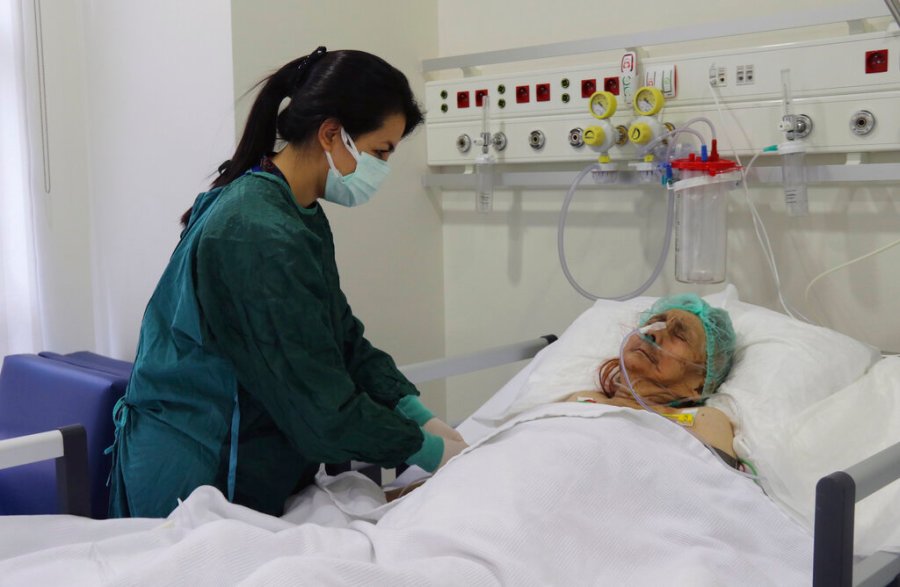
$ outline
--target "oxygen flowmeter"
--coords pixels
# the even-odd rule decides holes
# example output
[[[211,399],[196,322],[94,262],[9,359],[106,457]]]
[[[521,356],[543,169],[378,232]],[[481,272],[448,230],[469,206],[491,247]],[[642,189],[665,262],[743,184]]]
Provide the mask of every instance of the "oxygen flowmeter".
[[[664,105],[664,98],[662,92],[655,87],[643,86],[634,95],[633,106],[636,118],[631,123],[628,130],[628,139],[633,143],[639,146],[646,145],[667,131],[665,127],[656,117]]]
[[[664,106],[665,100],[661,91],[655,87],[645,86],[638,89],[634,96],[633,107],[635,116],[628,128],[628,140],[635,144],[639,151],[644,153],[643,160],[629,165],[634,168],[642,182],[650,182],[656,180],[657,167],[651,149],[646,148],[669,130],[656,116]]]
[[[589,100],[589,110],[592,116],[597,119],[596,123],[586,128],[583,133],[584,143],[599,153],[596,177],[598,181],[604,182],[613,181],[618,166],[610,161],[609,151],[613,146],[624,144],[627,140],[625,135],[627,131],[623,126],[614,127],[609,119],[617,110],[617,100],[615,95],[607,91],[601,91],[593,93]]]

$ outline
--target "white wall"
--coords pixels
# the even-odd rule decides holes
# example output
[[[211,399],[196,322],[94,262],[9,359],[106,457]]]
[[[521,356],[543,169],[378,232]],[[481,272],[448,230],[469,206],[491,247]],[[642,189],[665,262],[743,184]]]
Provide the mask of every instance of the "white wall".
[[[36,224],[38,228],[45,348],[59,352],[87,349],[125,359],[133,359],[143,310],[179,236],[178,218],[208,182],[208,176],[234,147],[230,19],[228,0],[198,0],[187,3],[170,0],[149,3],[82,0],[78,2],[41,2],[49,146],[50,191],[37,202]],[[43,193],[43,160],[40,156],[40,131],[32,116],[32,133],[37,135],[34,180]],[[29,89],[32,101],[37,99],[35,84]]]
[[[556,227],[563,191],[496,191],[494,214],[475,214],[473,193],[449,192],[443,193],[445,290],[448,354],[561,331],[591,303],[577,294],[567,283],[557,260]],[[895,187],[811,187],[809,218],[787,218],[780,189],[752,189],[772,238],[787,297],[807,312],[820,314],[824,324],[884,349],[900,350],[900,335],[894,325],[900,305],[898,299],[900,247],[828,278],[817,287],[812,304],[803,304],[803,290],[810,279],[822,271],[899,237],[900,208]],[[439,2],[439,57],[655,29],[847,3],[821,0],[708,3],[694,0],[676,3],[648,0],[637,10],[615,10],[587,0],[567,0],[547,11],[546,3],[535,0],[484,2],[480,0],[446,0]],[[664,194],[658,188],[583,192],[572,207],[567,243],[570,267],[585,287],[601,295],[618,295],[635,287],[650,273],[660,247],[665,215]],[[735,192],[730,200],[728,276],[747,301],[779,309],[775,289],[758,246],[742,194]],[[463,418],[513,374],[519,365],[449,381],[448,419]],[[674,282],[671,253],[664,274],[646,295],[685,291],[712,292],[722,286],[695,287]],[[692,43],[684,51],[739,45],[747,39],[730,39],[708,44]],[[757,36],[770,41],[810,34],[804,30],[783,34]],[[828,34],[837,34],[847,27],[827,27]],[[507,70],[521,70],[530,64],[511,64]],[[502,66],[491,66],[485,72],[504,71]],[[557,170],[578,168],[557,165],[546,168]],[[593,56],[573,58],[579,64]],[[652,53],[677,48],[653,48]]]
[[[85,29],[88,72],[87,94],[89,133],[93,291],[97,351],[124,358],[133,358],[144,308],[180,235],[179,216],[208,185],[210,175],[234,148],[230,5],[227,0],[165,0],[149,2],[95,0],[85,2]]]
[[[421,178],[425,170],[424,135],[421,129],[403,141],[390,160],[391,174],[371,204],[350,210],[326,204],[335,237],[336,252],[343,288],[355,313],[367,327],[367,336],[374,344],[390,353],[400,365],[444,356],[443,280],[441,238],[441,214],[437,202],[422,189]],[[417,96],[423,96],[422,58],[437,54],[437,3],[433,0],[399,0],[375,3],[363,0],[293,2],[288,0],[266,2],[264,10],[253,0],[232,0],[233,17],[235,92],[238,96],[282,64],[324,44],[328,49],[361,49],[380,56],[406,74]],[[424,401],[438,416],[444,413],[443,383],[422,385]],[[252,101],[252,94],[238,104],[237,123],[240,131]],[[361,87],[360,101],[366,99]]]

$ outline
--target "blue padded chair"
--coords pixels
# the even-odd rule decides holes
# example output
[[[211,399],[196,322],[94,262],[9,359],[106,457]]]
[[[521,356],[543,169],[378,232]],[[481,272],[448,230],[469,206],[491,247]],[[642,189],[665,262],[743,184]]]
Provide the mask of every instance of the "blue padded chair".
[[[108,506],[108,490],[106,483],[112,459],[103,450],[112,444],[114,433],[112,411],[115,403],[124,394],[132,366],[129,362],[116,360],[86,351],[63,355],[43,352],[39,355],[12,355],[5,357],[0,372],[0,439],[38,433],[74,424],[81,424],[87,432],[88,463],[91,483],[91,513],[94,518],[106,518]],[[0,470],[0,515],[19,514],[49,514],[58,512],[58,498],[55,481],[56,475],[54,463],[49,461]]]

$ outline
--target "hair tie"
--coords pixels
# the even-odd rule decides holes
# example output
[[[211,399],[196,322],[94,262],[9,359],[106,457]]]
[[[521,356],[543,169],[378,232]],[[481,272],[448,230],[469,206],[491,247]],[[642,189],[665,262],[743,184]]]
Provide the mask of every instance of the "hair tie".
[[[302,58],[301,62],[298,64],[291,84],[292,88],[296,88],[303,79],[308,68],[322,58],[326,54],[327,50],[325,46],[319,46],[317,49],[308,55]]]

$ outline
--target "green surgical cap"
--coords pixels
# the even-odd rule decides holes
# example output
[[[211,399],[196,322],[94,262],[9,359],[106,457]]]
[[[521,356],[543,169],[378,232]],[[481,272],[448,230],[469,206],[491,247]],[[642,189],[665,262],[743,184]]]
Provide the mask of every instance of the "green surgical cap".
[[[653,305],[641,315],[640,326],[645,325],[652,317],[673,309],[683,310],[698,316],[702,323],[706,336],[706,352],[707,356],[706,375],[702,394],[704,398],[714,393],[727,376],[732,366],[736,344],[736,337],[729,314],[725,310],[711,306],[697,295],[690,293],[684,293],[660,298]]]

